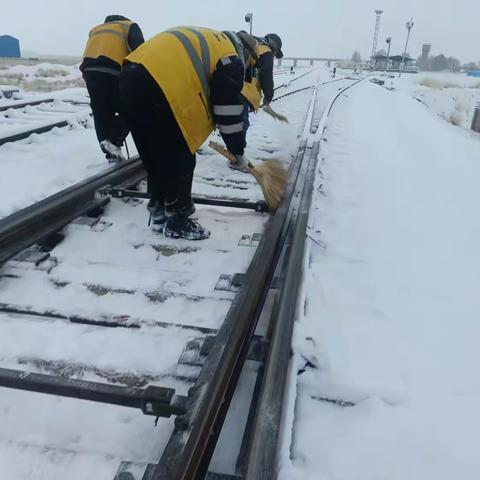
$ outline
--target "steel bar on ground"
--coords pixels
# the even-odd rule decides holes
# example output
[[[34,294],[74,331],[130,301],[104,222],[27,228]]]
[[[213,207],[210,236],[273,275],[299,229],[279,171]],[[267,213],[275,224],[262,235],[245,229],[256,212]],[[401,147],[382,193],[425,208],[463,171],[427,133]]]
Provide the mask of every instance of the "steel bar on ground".
[[[223,207],[247,209],[254,210],[258,212],[268,212],[269,210],[266,202],[262,201],[251,202],[249,201],[237,201],[218,198],[197,197],[197,196],[192,198],[195,203],[201,205],[218,206]],[[148,192],[117,188],[110,188],[106,187],[102,192],[115,198],[138,198],[147,199],[151,197]]]
[[[182,397],[175,397],[175,389],[156,386],[150,386],[143,388],[120,386],[43,374],[0,368],[0,387],[8,388],[85,400],[141,409],[145,415],[168,417],[184,413],[182,406]]]

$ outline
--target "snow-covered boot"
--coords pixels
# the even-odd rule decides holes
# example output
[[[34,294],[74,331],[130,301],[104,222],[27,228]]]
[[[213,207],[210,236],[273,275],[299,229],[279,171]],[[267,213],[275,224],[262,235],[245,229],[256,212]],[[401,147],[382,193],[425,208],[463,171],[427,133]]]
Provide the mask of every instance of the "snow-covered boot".
[[[104,140],[99,144],[106,157],[109,163],[118,163],[126,160],[123,154],[121,148],[115,145],[108,140]]]
[[[164,229],[165,223],[167,219],[165,212],[165,208],[159,202],[150,200],[147,207],[150,213],[150,220],[152,224],[152,230],[158,233],[162,233]]]
[[[210,238],[210,231],[202,226],[197,222],[187,217],[181,216],[173,216],[168,218],[165,224],[164,231],[164,236],[171,238],[181,238],[189,240],[200,240]]]

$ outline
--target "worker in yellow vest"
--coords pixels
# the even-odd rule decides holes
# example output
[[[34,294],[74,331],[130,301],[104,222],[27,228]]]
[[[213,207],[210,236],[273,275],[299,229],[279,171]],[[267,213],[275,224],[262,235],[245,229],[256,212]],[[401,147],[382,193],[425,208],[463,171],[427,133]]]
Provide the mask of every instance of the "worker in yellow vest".
[[[244,127],[247,131],[250,125],[248,119],[249,111],[258,111],[262,101],[262,93],[263,95],[263,105],[269,105],[274,96],[274,82],[273,78],[274,58],[280,59],[283,57],[282,46],[282,41],[278,34],[266,34],[265,37],[255,37],[258,42],[256,49],[256,59],[252,58],[245,74],[245,83],[241,93],[247,101],[244,112]]]
[[[93,28],[90,32],[80,68],[89,93],[97,137],[101,148],[109,162],[116,162],[124,160],[121,148],[128,133],[128,128],[119,113],[119,76],[124,58],[144,42],[143,34],[139,26],[123,16],[119,15],[107,16],[104,23]]]
[[[162,232],[166,237],[196,240],[208,238],[211,232],[189,217],[196,211],[191,194],[193,174],[196,163],[195,152],[217,126],[229,151],[237,157],[236,168],[246,170],[248,163],[244,157],[245,135],[242,116],[244,101],[241,93],[244,78],[245,64],[255,52],[256,40],[248,34],[239,36],[233,32],[224,32],[198,27],[178,27],[161,33],[151,38],[126,58],[120,78],[120,91],[123,109],[139,153],[147,172],[150,201],[148,205],[155,232]]]

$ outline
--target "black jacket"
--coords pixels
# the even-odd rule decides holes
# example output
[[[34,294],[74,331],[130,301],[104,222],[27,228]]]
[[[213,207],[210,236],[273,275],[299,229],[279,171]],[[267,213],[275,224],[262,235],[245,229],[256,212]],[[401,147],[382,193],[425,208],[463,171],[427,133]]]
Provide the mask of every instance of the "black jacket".
[[[266,103],[270,103],[274,96],[274,82],[273,77],[274,59],[274,55],[272,51],[269,51],[260,56],[255,65],[246,70],[245,80],[250,83],[255,72],[255,70],[264,96],[264,100]],[[267,44],[264,39],[256,37],[259,43]]]
[[[244,100],[241,94],[244,78],[244,67],[242,61],[237,56],[233,56],[226,59],[222,59],[217,65],[212,78],[210,86],[211,94],[211,100],[215,121],[228,150],[235,155],[243,155],[244,153],[246,132],[244,128]]]
[[[264,100],[266,103],[270,103],[274,96],[274,82],[273,78],[274,56],[273,52],[267,52],[260,56],[255,67],[258,69],[258,76],[261,88],[263,92],[264,96]]]

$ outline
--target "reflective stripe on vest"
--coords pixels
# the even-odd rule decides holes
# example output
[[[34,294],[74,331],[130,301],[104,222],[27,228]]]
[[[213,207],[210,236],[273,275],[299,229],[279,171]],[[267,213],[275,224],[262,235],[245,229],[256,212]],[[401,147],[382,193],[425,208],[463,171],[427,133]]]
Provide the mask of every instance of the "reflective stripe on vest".
[[[89,33],[89,37],[83,57],[86,58],[97,58],[100,56],[104,56],[112,60],[121,65],[124,59],[131,51],[128,41],[128,34],[132,22],[123,21],[121,22],[109,22],[93,28]]]
[[[199,31],[195,29],[190,27],[186,27],[187,30],[195,34],[199,40],[200,43],[202,59],[204,70],[206,72],[207,78],[210,71],[210,51],[207,43],[203,35]]]
[[[194,153],[205,140],[215,127],[214,116],[209,110],[208,106],[211,102],[210,95],[203,93],[209,90],[212,77],[221,60],[231,57],[236,57],[235,47],[225,34],[219,31],[198,27],[176,27],[168,31],[162,32],[151,38],[131,53],[126,59],[130,62],[143,65],[159,86],[166,98],[191,152]],[[204,39],[205,44],[202,52],[202,43]],[[195,30],[200,34],[203,40],[196,34]]]
[[[199,39],[202,53],[202,60],[200,58],[195,50],[193,45],[188,37],[184,33],[177,30],[169,30],[166,32],[175,36],[181,43],[187,52],[202,86],[202,88],[206,101],[210,103],[210,93],[208,77],[210,66],[210,56],[208,46],[204,38],[201,33],[192,29],[188,28],[188,30],[194,32]],[[208,52],[208,55],[203,55],[205,48]]]
[[[126,39],[127,37],[125,33],[122,33],[114,30],[108,29],[104,29],[106,30],[100,30],[95,32],[91,32],[89,35],[90,38],[96,35],[111,34],[115,35],[121,38],[122,39]]]
[[[215,115],[226,116],[234,116],[241,115],[243,111],[243,105],[214,105],[214,111]]]
[[[243,45],[240,39],[236,34],[235,32],[229,31],[224,31],[223,33],[225,34],[232,43],[236,51],[238,57],[242,63],[245,69],[245,62],[243,50]]]
[[[219,124],[218,127],[219,131],[224,134],[230,134],[239,133],[243,131],[244,125],[243,121],[236,124],[230,125],[225,125]]]

